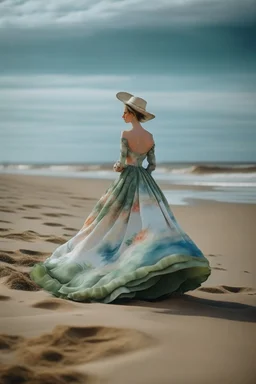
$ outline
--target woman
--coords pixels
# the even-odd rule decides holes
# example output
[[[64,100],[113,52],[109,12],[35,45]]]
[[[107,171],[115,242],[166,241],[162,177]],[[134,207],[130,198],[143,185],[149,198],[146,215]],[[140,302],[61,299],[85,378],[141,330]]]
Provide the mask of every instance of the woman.
[[[174,293],[182,293],[199,287],[210,275],[209,262],[198,248],[177,223],[161,190],[151,175],[156,166],[155,155],[155,144],[152,134],[145,130],[140,123],[153,119],[154,115],[146,111],[146,101],[125,92],[119,92],[116,97],[124,103],[123,121],[133,124],[131,130],[122,132],[121,137],[120,158],[114,165],[114,170],[121,174],[110,186],[94,207],[80,231],[66,243],[58,247],[51,256],[43,263],[36,264],[32,269],[31,278],[39,285],[56,296],[77,301],[94,301],[110,303],[117,299],[128,298],[146,300],[155,300]],[[142,166],[143,160],[147,158],[148,164],[147,169]]]

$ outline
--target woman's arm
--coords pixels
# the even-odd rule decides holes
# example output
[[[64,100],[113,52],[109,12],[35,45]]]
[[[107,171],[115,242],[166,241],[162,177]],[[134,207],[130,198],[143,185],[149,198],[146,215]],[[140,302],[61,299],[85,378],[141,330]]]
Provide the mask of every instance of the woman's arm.
[[[114,171],[119,172],[120,172],[125,168],[127,167],[126,161],[127,155],[127,140],[124,136],[122,131],[121,133],[120,148],[120,156],[118,162],[117,160],[113,167]]]
[[[149,151],[148,150],[147,157],[148,165],[146,169],[151,175],[152,171],[154,171],[156,167],[156,163],[155,148],[155,143]]]

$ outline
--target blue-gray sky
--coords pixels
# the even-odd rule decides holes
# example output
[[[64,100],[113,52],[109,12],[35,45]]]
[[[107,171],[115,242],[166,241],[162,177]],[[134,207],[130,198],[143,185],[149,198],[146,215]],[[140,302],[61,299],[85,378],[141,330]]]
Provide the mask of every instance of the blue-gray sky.
[[[48,151],[47,159],[53,162],[78,161],[96,161],[96,151],[100,148],[101,157],[99,161],[111,161],[113,152],[118,144],[119,131],[125,128],[120,118],[122,108],[115,99],[115,93],[122,89],[148,99],[148,107],[158,117],[148,124],[148,129],[152,131],[158,145],[158,158],[162,161],[209,161],[213,160],[232,161],[256,161],[255,145],[256,135],[256,52],[255,48],[256,24],[256,1],[250,0],[134,0],[103,0],[99,1],[37,0],[23,1],[7,0],[0,2],[0,124],[1,151],[0,161],[25,162],[46,161],[44,152]],[[109,141],[104,140],[108,135]]]
[[[117,28],[144,26],[154,27],[175,25],[210,24],[238,24],[255,22],[255,17],[256,13],[254,0],[158,0],[157,3],[153,0],[78,0],[74,1],[68,0],[2,0],[0,3],[0,25],[4,28],[17,27],[28,28],[49,27],[82,25],[90,31],[95,29],[108,27]]]

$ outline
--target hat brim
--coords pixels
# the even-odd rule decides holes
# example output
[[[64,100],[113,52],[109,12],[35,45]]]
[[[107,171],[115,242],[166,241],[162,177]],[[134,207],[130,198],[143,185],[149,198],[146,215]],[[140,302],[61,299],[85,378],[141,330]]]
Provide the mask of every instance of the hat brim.
[[[131,94],[126,92],[118,92],[116,95],[117,99],[118,99],[126,105],[130,106],[132,108],[143,115],[144,117],[145,118],[141,121],[144,122],[151,120],[155,118],[155,115],[152,114],[146,111],[141,109],[135,105],[131,104],[128,103],[131,97],[135,96]]]

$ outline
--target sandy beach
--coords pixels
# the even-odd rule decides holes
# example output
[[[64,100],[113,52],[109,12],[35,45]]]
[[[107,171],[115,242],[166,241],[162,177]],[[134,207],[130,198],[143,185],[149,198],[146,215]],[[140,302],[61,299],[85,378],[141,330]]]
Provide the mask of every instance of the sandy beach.
[[[89,180],[32,176],[0,175],[0,299],[1,303],[0,328],[0,383],[21,383],[62,384],[66,383],[161,384],[213,384],[217,383],[248,384],[254,383],[256,378],[255,358],[256,332],[256,293],[255,230],[256,205],[223,203],[200,201],[188,206],[171,206],[177,220],[204,253],[210,262],[212,270],[211,277],[201,287],[182,296],[156,302],[134,301],[123,305],[86,303],[80,303],[59,299],[40,289],[29,277],[29,272],[33,264],[48,257],[58,245],[64,243],[80,229],[98,199],[110,185],[110,180]],[[171,189],[170,184],[158,183],[162,189]]]

